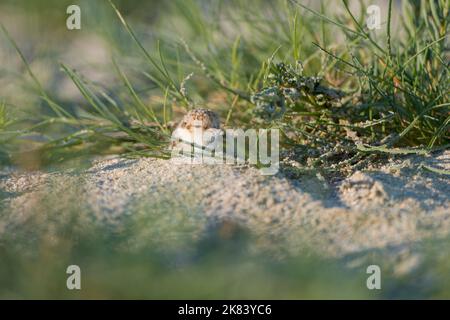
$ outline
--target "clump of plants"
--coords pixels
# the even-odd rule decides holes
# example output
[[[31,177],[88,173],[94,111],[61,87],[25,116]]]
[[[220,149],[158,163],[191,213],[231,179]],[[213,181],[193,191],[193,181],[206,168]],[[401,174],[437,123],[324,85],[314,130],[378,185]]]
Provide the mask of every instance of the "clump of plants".
[[[295,154],[291,158],[302,160],[303,168],[351,169],[387,154],[424,154],[449,147],[450,110],[449,95],[450,90],[448,45],[449,1],[425,2],[403,2],[402,24],[406,32],[396,48],[392,45],[391,24],[392,0],[389,4],[385,45],[377,43],[362,21],[356,19],[345,0],[344,7],[348,14],[348,21],[334,21],[319,12],[292,1],[314,15],[342,30],[353,43],[339,53],[316,43],[316,47],[332,60],[332,66],[346,73],[340,77],[351,79],[348,86],[343,85],[348,93],[321,85],[321,77],[304,77],[302,64],[291,65],[282,63],[272,64],[262,89],[253,94],[251,100],[255,105],[256,114],[273,125],[283,128],[286,140],[291,147],[287,154]],[[349,28],[347,24],[352,24],[354,28]]]
[[[254,93],[251,97],[251,101],[255,106],[255,113],[262,118],[269,120],[281,119],[287,111],[298,111],[302,109],[299,103],[306,103],[318,109],[328,107],[330,107],[344,95],[341,91],[325,87],[320,84],[322,79],[319,77],[311,77],[303,76],[303,67],[301,62],[297,62],[295,66],[283,63],[272,64],[266,81],[268,85],[258,92]]]
[[[357,17],[346,1],[341,2],[345,15],[328,15],[324,4],[318,12],[293,0],[284,2],[275,11],[272,3],[261,2],[261,6],[252,6],[253,17],[249,17],[246,1],[234,0],[234,5],[218,8],[191,0],[176,1],[166,9],[168,13],[154,47],[140,41],[140,34],[133,29],[115,5],[109,1],[131,42],[143,57],[136,72],[155,90],[151,92],[152,99],[143,95],[131,77],[114,61],[115,74],[121,85],[117,95],[93,85],[81,75],[65,64],[61,64],[61,70],[75,83],[86,102],[77,113],[54,99],[39,82],[15,42],[7,35],[22,59],[43,100],[50,108],[52,115],[40,118],[37,125],[44,136],[46,128],[57,124],[67,129],[52,137],[39,148],[50,162],[65,159],[67,155],[117,153],[138,156],[169,157],[167,150],[174,111],[182,112],[198,106],[211,108],[220,112],[227,126],[251,127],[255,125],[281,129],[283,157],[306,170],[340,171],[344,169],[352,170],[376,158],[390,154],[427,153],[448,148],[450,140],[449,65],[449,0],[402,2],[399,30],[394,33],[391,25],[394,2],[389,0],[384,34],[375,36],[364,23],[365,6],[361,6],[361,17]],[[234,21],[235,27],[231,29],[219,22]],[[344,40],[334,40],[339,32]],[[207,19],[214,14],[222,19]],[[212,11],[204,15],[205,6]]]

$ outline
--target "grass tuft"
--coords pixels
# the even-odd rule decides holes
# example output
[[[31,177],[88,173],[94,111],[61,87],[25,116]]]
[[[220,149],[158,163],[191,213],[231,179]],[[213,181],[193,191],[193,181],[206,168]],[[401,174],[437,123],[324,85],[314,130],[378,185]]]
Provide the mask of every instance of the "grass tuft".
[[[178,1],[165,7],[167,19],[157,22],[152,28],[151,42],[139,26],[133,28],[115,2],[108,0],[109,8],[118,18],[124,33],[143,58],[134,58],[133,69],[121,67],[117,58],[111,62],[115,77],[121,85],[113,88],[94,85],[66,64],[61,64],[62,71],[75,84],[86,103],[76,110],[55,99],[39,81],[19,47],[2,24],[1,30],[18,54],[42,99],[53,113],[49,116],[37,116],[35,123],[21,131],[38,131],[50,140],[38,147],[51,159],[65,159],[64,153],[74,155],[74,149],[97,153],[123,153],[140,156],[169,157],[167,149],[173,117],[189,109],[200,106],[214,109],[223,115],[226,126],[279,128],[282,133],[283,154],[294,154],[305,168],[339,169],[358,165],[371,154],[424,154],[447,147],[450,139],[449,68],[448,28],[449,24],[449,0],[404,2],[399,8],[393,0],[388,2],[383,32],[368,30],[363,15],[356,14],[350,1],[343,1],[335,14],[329,14],[322,3],[319,10],[294,0],[267,3],[263,1],[250,7],[245,1],[235,0],[230,5],[206,4],[194,0]],[[141,91],[142,83],[153,89]],[[120,41],[114,44],[123,52]],[[361,4],[360,9],[363,14],[366,8]]]

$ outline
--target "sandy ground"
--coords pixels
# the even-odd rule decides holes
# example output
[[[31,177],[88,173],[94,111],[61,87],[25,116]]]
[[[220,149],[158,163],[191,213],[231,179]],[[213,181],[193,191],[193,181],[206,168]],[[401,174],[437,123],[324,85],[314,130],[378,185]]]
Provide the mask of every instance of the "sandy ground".
[[[39,216],[39,223],[45,223],[53,219],[52,214],[64,214],[67,202],[76,203],[76,213],[83,216],[83,223],[97,223],[117,226],[134,215],[154,215],[161,227],[161,239],[177,237],[176,233],[171,233],[171,226],[189,225],[189,236],[195,237],[218,225],[231,230],[242,227],[252,231],[259,240],[255,248],[271,249],[275,247],[288,254],[311,248],[323,255],[330,257],[340,257],[373,250],[382,250],[399,255],[424,239],[445,238],[450,232],[450,180],[447,176],[419,169],[421,163],[446,170],[450,170],[450,150],[429,157],[407,156],[389,162],[377,169],[358,171],[345,179],[332,183],[327,182],[314,175],[303,175],[296,179],[289,179],[281,172],[274,176],[262,176],[257,169],[250,167],[199,165],[177,165],[165,160],[151,159],[130,160],[117,158],[99,160],[90,168],[81,172],[68,171],[49,173],[36,172],[32,173],[3,172],[0,178],[0,189],[2,193],[0,223],[0,235],[17,230]],[[43,202],[48,202],[48,192],[54,192],[57,200],[45,209],[39,209]]]

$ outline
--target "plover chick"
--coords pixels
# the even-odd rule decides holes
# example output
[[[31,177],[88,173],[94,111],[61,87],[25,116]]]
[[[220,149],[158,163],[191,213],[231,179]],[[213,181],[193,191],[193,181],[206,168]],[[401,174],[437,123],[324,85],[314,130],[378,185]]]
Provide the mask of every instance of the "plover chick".
[[[220,118],[216,113],[210,110],[202,108],[194,109],[188,112],[180,122],[172,134],[172,147],[176,147],[180,140],[185,143],[192,144],[198,147],[205,147],[209,148],[214,146],[216,138],[222,134],[222,130],[220,128]]]

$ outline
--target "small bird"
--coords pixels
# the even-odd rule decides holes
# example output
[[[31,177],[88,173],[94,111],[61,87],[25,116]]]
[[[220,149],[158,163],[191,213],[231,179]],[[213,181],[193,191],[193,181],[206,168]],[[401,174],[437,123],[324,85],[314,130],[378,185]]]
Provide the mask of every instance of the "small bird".
[[[220,117],[213,111],[202,108],[198,108],[190,111],[184,116],[172,134],[172,147],[178,147],[180,142],[190,144],[200,148],[214,149],[217,137],[221,136],[223,132],[220,127]]]

